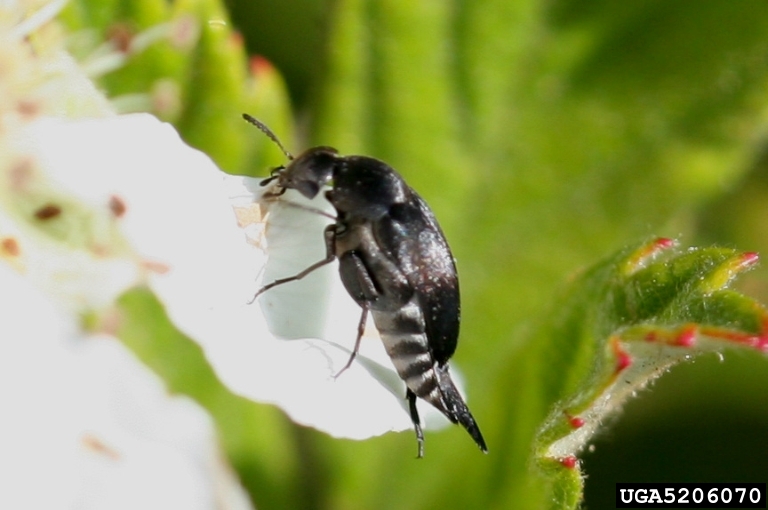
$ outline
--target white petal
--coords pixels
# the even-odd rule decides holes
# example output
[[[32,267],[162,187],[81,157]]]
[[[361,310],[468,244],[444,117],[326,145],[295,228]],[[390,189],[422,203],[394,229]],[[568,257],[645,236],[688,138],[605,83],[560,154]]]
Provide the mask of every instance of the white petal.
[[[0,472],[4,480],[0,498],[0,508],[162,509],[173,508],[201,509],[250,507],[246,496],[224,463],[210,419],[197,405],[187,398],[170,397],[160,381],[142,365],[116,340],[107,336],[84,338],[78,333],[73,318],[62,314],[27,282],[0,265],[0,306],[15,313],[4,314],[3,333],[0,338],[0,396],[4,409],[0,438]]]
[[[16,249],[3,252],[11,263],[50,295],[55,296],[70,308],[80,312],[105,305],[138,280],[140,270],[137,257],[131,251],[119,230],[117,219],[109,206],[109,194],[100,202],[83,198],[70,192],[68,187],[78,184],[77,175],[83,152],[87,153],[90,147],[85,144],[64,147],[55,159],[45,157],[46,149],[54,149],[60,144],[59,133],[36,129],[46,123],[35,123],[20,127],[0,140],[3,149],[0,164],[0,236],[5,243],[13,243]],[[72,173],[71,179],[65,176],[66,171]]]

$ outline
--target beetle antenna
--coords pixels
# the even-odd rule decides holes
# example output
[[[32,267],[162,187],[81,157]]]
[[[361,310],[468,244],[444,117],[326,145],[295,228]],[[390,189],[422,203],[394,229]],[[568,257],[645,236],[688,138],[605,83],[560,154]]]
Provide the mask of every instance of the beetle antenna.
[[[255,126],[272,140],[281,150],[286,156],[290,160],[294,159],[292,155],[286,150],[280,141],[274,133],[264,124],[260,121],[246,113],[242,114],[243,119]]]

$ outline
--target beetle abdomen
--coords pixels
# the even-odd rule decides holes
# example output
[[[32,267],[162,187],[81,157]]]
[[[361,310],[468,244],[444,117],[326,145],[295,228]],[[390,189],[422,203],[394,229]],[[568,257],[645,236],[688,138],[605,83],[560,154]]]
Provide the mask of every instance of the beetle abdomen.
[[[417,303],[413,299],[394,312],[375,310],[371,312],[387,352],[390,357],[397,372],[408,388],[417,396],[427,401],[441,411],[453,422],[457,421],[442,395],[434,358],[430,350],[423,315]]]
[[[425,400],[439,410],[450,420],[463,426],[483,451],[487,451],[483,437],[465,402],[455,386],[449,374],[447,364],[440,365],[434,358],[430,350],[423,316],[420,308],[414,298],[401,308],[394,312],[376,310],[372,310],[374,321],[380,334],[386,350],[391,359],[396,370],[407,386],[416,396]]]

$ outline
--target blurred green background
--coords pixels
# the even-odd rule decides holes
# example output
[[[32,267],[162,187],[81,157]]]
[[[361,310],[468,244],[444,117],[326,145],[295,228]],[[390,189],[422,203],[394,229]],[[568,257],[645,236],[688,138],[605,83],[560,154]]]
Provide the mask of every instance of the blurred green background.
[[[467,377],[470,405],[486,436],[491,453],[484,457],[458,427],[427,435],[427,458],[415,462],[412,433],[392,434],[362,442],[339,440],[293,425],[280,411],[231,396],[214,378],[197,348],[163,323],[161,307],[145,292],[125,296],[124,307],[137,320],[122,335],[175,389],[193,395],[214,414],[230,457],[259,508],[541,508],[548,490],[528,470],[530,443],[549,402],[533,402],[525,365],[535,358],[531,332],[555,313],[553,298],[576,272],[627,245],[654,234],[677,238],[685,245],[721,245],[768,254],[768,144],[768,2],[667,1],[351,0],[230,0],[224,6],[213,0],[140,0],[135,2],[72,0],[61,17],[74,34],[90,34],[72,47],[82,60],[93,54],[95,44],[175,19],[179,38],[156,42],[98,81],[118,104],[136,105],[123,99],[144,94],[144,108],[175,124],[189,143],[208,152],[226,172],[264,176],[269,166],[282,163],[280,152],[239,117],[244,110],[266,122],[292,151],[318,143],[380,158],[395,167],[432,206],[453,248],[462,280],[462,334],[455,359]],[[724,362],[711,354],[670,371],[610,422],[582,458],[586,475],[585,508],[612,508],[616,481],[765,481],[768,476],[768,364],[755,353],[726,352]],[[760,268],[739,281],[743,291],[768,302],[766,271]],[[200,30],[187,41],[181,20]]]

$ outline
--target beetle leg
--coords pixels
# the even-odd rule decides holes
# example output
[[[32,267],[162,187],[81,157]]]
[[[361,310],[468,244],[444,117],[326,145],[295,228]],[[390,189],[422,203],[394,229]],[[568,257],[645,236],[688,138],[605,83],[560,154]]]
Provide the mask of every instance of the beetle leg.
[[[358,353],[365,327],[369,310],[368,304],[366,302],[362,307],[362,312],[358,328],[357,335],[353,350],[345,366],[337,373],[332,377],[336,379],[351,366]]]
[[[380,296],[380,292],[378,291],[371,272],[357,253],[353,251],[348,251],[341,254],[339,258],[339,265],[340,277],[347,291],[359,306],[364,307],[369,304],[375,302]]]
[[[422,458],[424,454],[424,438],[422,429],[420,424],[420,420],[416,404],[416,394],[408,388],[406,392],[406,397],[408,401],[411,418],[414,425],[418,446],[418,453],[417,458]]]
[[[256,292],[254,296],[247,304],[251,304],[262,294],[273,287],[294,281],[300,280],[317,269],[332,262],[336,257],[334,248],[335,244],[336,226],[332,224],[325,228],[324,233],[326,248],[326,257],[303,270],[294,276],[278,279],[264,286]]]
[[[338,373],[334,375],[334,379],[338,378],[341,374],[351,366],[358,353],[371,305],[380,295],[368,269],[363,261],[355,251],[348,251],[339,256],[340,277],[348,292],[362,309],[362,312],[358,326],[357,335],[352,353],[346,364]]]

